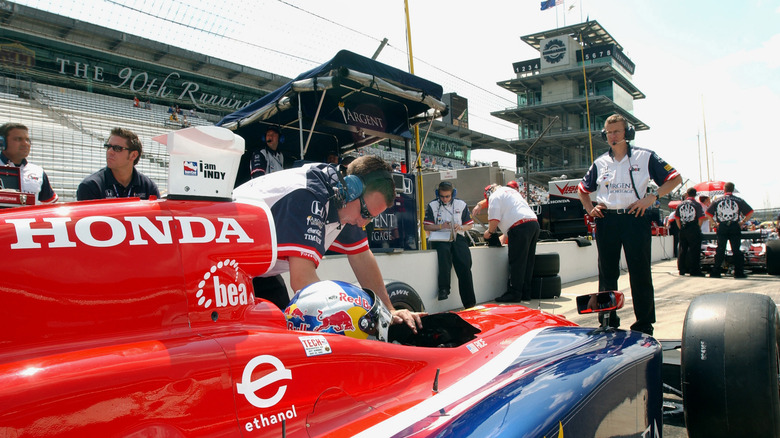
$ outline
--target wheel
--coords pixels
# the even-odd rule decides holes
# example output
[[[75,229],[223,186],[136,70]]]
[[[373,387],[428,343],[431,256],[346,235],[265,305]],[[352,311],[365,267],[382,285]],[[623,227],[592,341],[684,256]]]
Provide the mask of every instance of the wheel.
[[[531,291],[531,299],[549,299],[561,296],[561,278],[558,274],[553,276],[535,277],[532,278]]]
[[[386,284],[386,288],[391,302],[395,309],[404,309],[416,312],[424,312],[424,305],[418,293],[408,284],[398,281],[393,281]]]
[[[780,437],[780,398],[778,384],[778,314],[776,305],[769,297],[757,294],[733,293],[703,295],[694,300],[687,311],[683,328],[683,344],[681,356],[681,370],[684,410],[689,437]]]
[[[771,240],[766,243],[766,266],[767,274],[772,275],[780,275],[780,240]]]
[[[560,257],[558,253],[549,253],[547,254],[536,254],[535,256],[533,274],[534,277],[545,277],[554,276],[558,274],[560,270]]]

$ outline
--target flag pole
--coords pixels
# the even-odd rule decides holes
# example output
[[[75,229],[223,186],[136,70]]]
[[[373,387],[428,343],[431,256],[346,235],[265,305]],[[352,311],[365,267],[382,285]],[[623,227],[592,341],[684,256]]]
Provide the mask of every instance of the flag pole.
[[[427,246],[423,228],[423,223],[425,208],[423,195],[422,159],[420,146],[419,125],[413,127],[417,159],[415,164],[417,172],[417,201],[418,205],[417,212],[419,228],[420,246],[422,250],[426,250]],[[404,0],[405,15],[406,23],[406,32],[409,63],[409,70],[410,74],[414,74],[413,56],[410,19],[408,0]]]

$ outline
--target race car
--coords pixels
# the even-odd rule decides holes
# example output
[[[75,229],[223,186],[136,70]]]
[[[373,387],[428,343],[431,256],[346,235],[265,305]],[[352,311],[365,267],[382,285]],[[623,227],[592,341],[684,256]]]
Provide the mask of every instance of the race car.
[[[661,347],[653,338],[631,331],[594,331],[549,314],[519,306],[482,305],[468,310],[427,316],[419,333],[393,325],[384,341],[322,330],[292,330],[283,310],[253,296],[251,278],[267,271],[275,262],[273,222],[267,206],[225,201],[173,199],[156,200],[120,199],[24,208],[0,212],[0,233],[3,311],[0,365],[0,435],[17,437],[68,436],[445,436],[577,436],[585,435],[656,436],[662,423]],[[359,328],[360,318],[320,318],[321,325]]]
[[[766,272],[771,275],[780,275],[780,242],[776,233],[764,231],[743,232],[740,247],[744,260],[743,265],[746,270],[757,272]],[[702,269],[708,271],[712,269],[717,248],[717,237],[715,233],[703,233],[701,260]],[[732,246],[727,242],[725,257],[722,268],[722,272],[730,272],[734,266]]]

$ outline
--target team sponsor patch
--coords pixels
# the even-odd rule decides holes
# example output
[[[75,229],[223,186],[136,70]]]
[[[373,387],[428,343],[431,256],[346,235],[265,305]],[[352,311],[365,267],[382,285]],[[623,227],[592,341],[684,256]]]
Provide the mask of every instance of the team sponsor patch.
[[[316,336],[311,336],[299,337],[299,341],[302,343],[307,357],[323,355],[333,353],[326,338],[320,334]]]

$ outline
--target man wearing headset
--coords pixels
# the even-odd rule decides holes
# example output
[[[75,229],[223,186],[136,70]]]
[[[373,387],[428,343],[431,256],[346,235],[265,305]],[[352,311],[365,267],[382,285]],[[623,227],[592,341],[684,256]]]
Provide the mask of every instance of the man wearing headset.
[[[21,192],[34,194],[36,204],[57,202],[58,197],[52,188],[47,175],[41,167],[26,160],[31,150],[31,142],[28,129],[25,125],[18,123],[7,123],[0,126],[0,166],[16,167],[20,168],[21,184]]]
[[[651,220],[645,213],[658,199],[672,191],[683,180],[679,173],[651,150],[630,146],[627,142],[634,139],[634,130],[621,115],[615,114],[607,118],[601,137],[609,144],[610,150],[596,159],[578,186],[579,197],[585,209],[596,220],[596,241],[599,257],[600,291],[618,290],[621,248],[625,252],[636,319],[631,329],[652,335],[655,320],[654,291],[651,274]],[[659,187],[656,194],[647,194],[647,187],[651,178]],[[609,323],[613,327],[619,327],[619,321],[616,312],[611,312]],[[590,195],[592,191],[596,193],[596,205],[591,202]]]
[[[469,308],[475,305],[476,301],[471,270],[472,260],[465,232],[473,227],[473,222],[467,205],[464,201],[455,198],[455,190],[453,184],[447,181],[443,181],[439,184],[436,194],[436,198],[427,205],[424,220],[424,230],[429,231],[450,231],[452,241],[432,241],[431,246],[437,251],[438,261],[438,300],[446,300],[450,292],[451,272],[453,265],[458,279],[459,291],[464,308]]]
[[[295,293],[308,285],[320,281],[316,270],[327,249],[345,254],[360,285],[373,291],[392,313],[394,323],[405,323],[413,330],[421,328],[420,315],[406,310],[394,310],[385,287],[377,262],[369,248],[364,226],[394,203],[395,187],[388,164],[379,157],[367,155],[356,159],[348,167],[346,176],[342,176],[334,166],[321,163],[309,164],[253,179],[234,189],[233,195],[237,202],[264,201],[269,207],[276,225],[277,262],[269,272],[253,280],[255,296],[269,300],[284,310],[291,299],[280,273],[289,271],[290,285]]]
[[[275,172],[280,171],[284,169],[284,156],[278,149],[280,142],[280,129],[274,126],[270,126],[267,130],[264,137],[265,145],[262,149],[253,151],[250,157],[250,177],[252,179]]]

